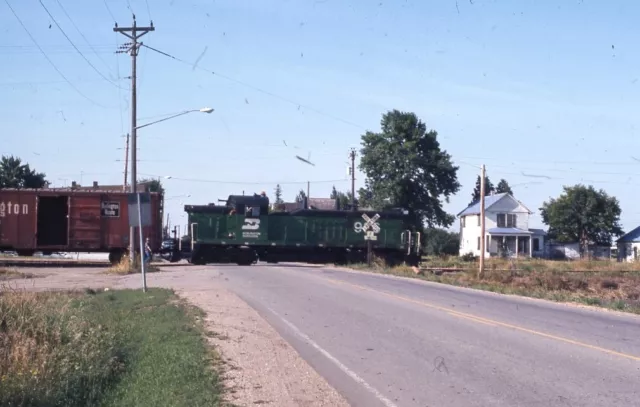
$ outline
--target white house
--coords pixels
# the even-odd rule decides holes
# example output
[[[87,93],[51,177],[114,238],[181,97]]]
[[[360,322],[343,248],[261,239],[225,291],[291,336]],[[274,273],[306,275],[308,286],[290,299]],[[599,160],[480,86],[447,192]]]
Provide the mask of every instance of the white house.
[[[508,193],[485,196],[485,257],[498,256],[504,251],[508,256],[515,257],[521,256],[538,257],[544,254],[545,239],[546,233],[540,229],[529,229],[529,218],[532,212],[520,202]],[[476,256],[480,256],[480,238],[481,234],[480,217],[480,202],[478,201],[457,214],[460,219],[460,255],[471,253]]]
[[[640,227],[638,227],[619,238],[616,243],[617,243],[618,259],[620,261],[625,261],[629,262],[636,261],[640,258]]]

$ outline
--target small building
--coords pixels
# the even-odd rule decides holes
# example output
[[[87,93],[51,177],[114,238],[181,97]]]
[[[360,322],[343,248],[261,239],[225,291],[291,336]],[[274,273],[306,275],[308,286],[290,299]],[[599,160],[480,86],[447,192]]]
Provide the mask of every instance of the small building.
[[[546,234],[542,229],[529,229],[529,218],[532,212],[523,204],[508,193],[497,194],[485,196],[485,257],[499,256],[516,257],[520,256],[533,257],[542,257],[544,253]],[[472,204],[458,214],[460,221],[460,256],[470,253],[476,256],[480,255],[481,230],[480,201]]]
[[[616,243],[618,255],[617,256],[618,261],[630,262],[639,260],[640,244],[640,226],[625,234],[618,239],[617,239]]]

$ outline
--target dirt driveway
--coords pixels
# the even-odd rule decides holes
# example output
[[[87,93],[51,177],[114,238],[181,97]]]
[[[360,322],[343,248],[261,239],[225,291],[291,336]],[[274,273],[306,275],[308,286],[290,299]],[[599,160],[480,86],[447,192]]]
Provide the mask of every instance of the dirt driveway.
[[[176,293],[207,313],[206,322],[207,328],[216,333],[210,340],[219,351],[227,363],[226,384],[230,389],[228,399],[236,405],[247,406],[263,405],[280,406],[348,406],[347,402],[320,376],[315,372],[279,334],[248,305],[222,286],[225,269],[212,266],[171,266],[147,275],[148,287],[160,287],[173,289]],[[33,274],[39,278],[12,280],[8,282],[11,287],[33,290],[82,290],[89,287],[95,289],[140,288],[142,283],[140,275],[119,276],[107,275],[102,268],[73,269],[21,268],[20,272]]]

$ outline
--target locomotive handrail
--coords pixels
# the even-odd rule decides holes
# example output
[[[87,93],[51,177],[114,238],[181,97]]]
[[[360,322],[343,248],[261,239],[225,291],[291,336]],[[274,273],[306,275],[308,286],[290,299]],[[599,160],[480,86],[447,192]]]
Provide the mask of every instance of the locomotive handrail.
[[[198,224],[194,222],[190,224],[191,238],[191,249],[193,252],[194,248],[194,244],[196,240],[195,238],[194,229],[194,225],[196,225]]]

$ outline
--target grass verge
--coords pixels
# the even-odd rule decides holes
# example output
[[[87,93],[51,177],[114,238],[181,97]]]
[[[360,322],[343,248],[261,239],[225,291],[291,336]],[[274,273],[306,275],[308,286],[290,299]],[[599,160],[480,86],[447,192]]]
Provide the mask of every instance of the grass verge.
[[[380,261],[376,260],[371,268],[365,265],[355,265],[351,267],[360,270],[422,279],[434,282],[495,292],[551,300],[561,302],[573,302],[640,314],[640,271],[623,271],[612,269],[597,271],[582,271],[570,272],[549,267],[539,268],[526,263],[508,270],[489,266],[485,270],[484,277],[480,280],[477,275],[477,269],[467,269],[457,272],[436,274],[426,271],[419,274],[411,267],[403,266],[388,268]]]
[[[131,405],[140,406],[222,406],[223,387],[215,355],[206,344],[201,313],[177,298],[170,290],[152,289],[146,293],[130,290],[99,292],[36,293],[4,291],[0,293],[0,406],[84,406],[88,405],[115,406]]]

